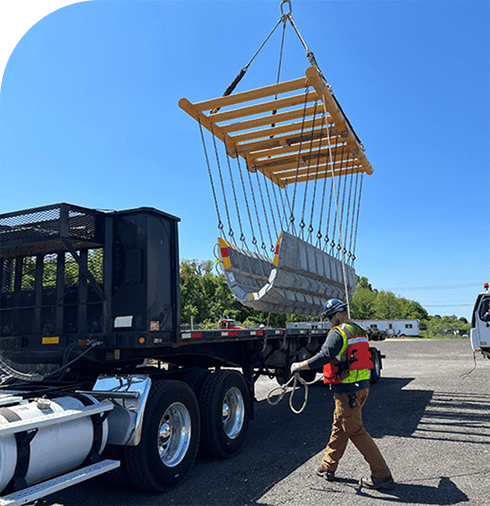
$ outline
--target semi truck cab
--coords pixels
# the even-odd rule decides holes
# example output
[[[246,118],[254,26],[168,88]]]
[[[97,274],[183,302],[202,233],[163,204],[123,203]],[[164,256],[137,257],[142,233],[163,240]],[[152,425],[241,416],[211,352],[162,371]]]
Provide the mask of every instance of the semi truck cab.
[[[471,328],[471,344],[474,352],[481,352],[485,357],[490,358],[490,300],[489,283],[484,283],[484,291],[479,294],[476,299],[472,315]]]
[[[238,325],[235,321],[235,320],[227,318],[223,318],[220,320],[220,324],[219,326],[221,330],[236,329],[241,329],[241,330],[245,329],[245,327]]]

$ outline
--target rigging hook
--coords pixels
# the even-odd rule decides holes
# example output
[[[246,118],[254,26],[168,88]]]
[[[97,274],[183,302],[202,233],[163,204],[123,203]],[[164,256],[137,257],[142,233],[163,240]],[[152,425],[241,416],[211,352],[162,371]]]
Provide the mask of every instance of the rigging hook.
[[[280,9],[282,18],[287,16],[291,14],[292,13],[292,9],[291,0],[282,0],[280,5]],[[284,4],[288,4],[289,11],[285,13],[283,11],[283,6]]]

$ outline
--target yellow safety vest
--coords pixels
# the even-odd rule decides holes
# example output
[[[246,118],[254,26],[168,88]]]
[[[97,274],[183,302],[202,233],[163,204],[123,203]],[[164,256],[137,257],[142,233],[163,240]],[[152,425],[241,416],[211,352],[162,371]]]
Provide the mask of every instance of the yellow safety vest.
[[[343,338],[343,345],[339,353],[334,360],[324,366],[324,382],[336,384],[341,383],[353,383],[369,379],[369,369],[374,368],[368,340],[362,328],[357,325],[346,323],[336,327],[340,332]],[[359,333],[358,329],[362,329],[362,333]]]

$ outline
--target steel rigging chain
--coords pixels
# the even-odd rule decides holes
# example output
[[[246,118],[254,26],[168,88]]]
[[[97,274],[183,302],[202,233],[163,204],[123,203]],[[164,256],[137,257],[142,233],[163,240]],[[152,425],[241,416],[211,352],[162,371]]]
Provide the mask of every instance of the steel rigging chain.
[[[218,228],[221,232],[224,228],[221,219],[216,193],[213,179],[207,150],[202,125],[200,120],[200,116],[198,114],[198,122],[204,153],[208,171],[209,178],[215,205],[218,221]]]
[[[257,179],[257,184],[259,191],[260,196],[266,224],[267,229],[271,246],[270,247],[271,252],[274,251],[274,246],[271,234],[268,216],[264,200],[261,186],[259,176],[259,171],[256,170],[255,172]]]
[[[358,232],[354,230],[355,219],[354,217],[356,209],[356,205],[357,201],[356,198],[353,203],[352,212],[352,216],[351,229],[349,247],[349,258],[351,261],[351,265],[355,257],[353,247],[354,234]],[[358,191],[359,173],[356,174],[354,194],[356,196],[358,195]],[[360,194],[359,197],[357,198],[360,198]]]
[[[311,65],[319,68],[313,53],[308,47],[305,42],[300,33],[293,19],[292,14],[292,9],[291,0],[282,0],[280,5],[281,15],[281,20],[285,23],[286,18],[288,20],[298,36],[306,52],[306,56]],[[287,3],[289,7],[289,11],[285,13],[283,11],[283,5]]]
[[[244,236],[242,224],[241,219],[236,192],[233,176],[233,172],[231,167],[230,158],[228,151],[226,151],[226,156],[230,179],[232,189],[234,198],[238,221],[241,235],[240,234],[240,239],[243,243],[244,239],[245,236]],[[223,138],[223,142],[225,142],[224,136]]]
[[[256,245],[257,241],[255,237],[255,234],[249,206],[247,195],[247,193],[245,189],[245,185],[243,176],[240,162],[240,158],[237,156],[236,158],[237,162],[238,170],[240,177],[241,180],[243,193],[245,202],[251,230],[252,234],[252,244]],[[243,237],[242,242],[246,241],[245,240],[245,237]]]
[[[271,206],[271,216],[273,224],[275,234],[276,238],[278,236],[278,232],[275,219],[273,206]],[[272,203],[267,182],[267,179],[263,173],[262,175],[264,180],[264,184],[269,202]],[[271,251],[274,251],[274,245],[272,245],[272,247]],[[277,200],[276,203],[277,205]]]
[[[299,144],[298,154],[297,158],[296,167],[295,179],[293,187],[293,194],[291,207],[290,222],[293,227],[295,219],[294,213],[299,173],[301,161],[301,155],[306,115],[306,109],[308,101],[309,89],[307,85],[305,88],[305,95],[303,112],[301,130],[301,136]],[[303,219],[304,215],[304,208],[303,211],[303,216],[299,225],[302,230],[304,227],[304,223]]]
[[[313,133],[312,133],[309,145],[308,159],[307,170],[307,178],[305,182],[305,187],[304,191],[303,204],[302,215],[301,219],[302,229],[306,227],[305,219],[306,205],[308,190],[308,185],[311,167],[311,163],[313,156],[313,141],[314,137]],[[317,107],[317,102],[315,102],[313,116],[312,131],[314,131],[315,127]],[[310,226],[308,227],[308,231],[311,235],[313,228],[310,220]],[[313,197],[311,207],[313,211],[313,209],[315,202]]]
[[[266,247],[263,236],[262,229],[260,222],[260,219],[254,191],[251,177],[251,173],[247,166],[247,171],[249,183],[250,190],[256,215],[257,224],[259,229],[260,238],[262,242],[260,247],[265,251]],[[257,246],[257,240],[254,244],[253,240],[252,243]],[[257,251],[260,255],[260,251],[258,248]]]
[[[229,230],[228,234],[232,240],[234,236],[234,233],[232,229],[231,224],[230,216],[227,202],[224,182],[222,174],[221,167],[218,150],[216,142],[216,138],[212,128],[212,132],[211,130],[216,160],[216,162],[220,180],[223,197],[223,200],[225,208],[226,215],[228,222]]]
[[[259,48],[255,53],[247,64],[240,71],[235,78],[227,88],[223,94],[223,96],[228,96],[233,92],[244,76],[252,63],[273,34],[279,25],[282,23],[285,30],[285,27],[288,20],[301,42],[306,52],[306,56],[310,64],[318,69],[319,68],[313,53],[307,46],[294,21],[292,15],[292,9],[291,0],[282,0],[280,4],[281,17]],[[281,55],[279,65],[278,75],[279,77],[282,55],[282,44],[281,47]],[[289,10],[284,12],[283,7],[286,3]],[[213,110],[213,113],[218,112],[219,108]]]
[[[361,199],[363,182],[364,174],[361,174],[360,181],[360,186],[358,199],[357,204],[357,211],[355,228],[354,237],[354,242],[352,250],[352,256],[353,262],[356,258],[355,252],[356,250],[357,236],[358,231],[359,213]]]

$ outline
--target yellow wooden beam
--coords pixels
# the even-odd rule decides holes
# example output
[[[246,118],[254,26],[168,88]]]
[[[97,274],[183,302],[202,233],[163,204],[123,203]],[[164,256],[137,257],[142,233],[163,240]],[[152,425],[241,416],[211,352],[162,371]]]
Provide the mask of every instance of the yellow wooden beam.
[[[322,179],[343,176],[364,172],[361,166],[353,166],[343,169],[334,169],[333,174],[330,168],[326,170],[308,173],[304,170],[297,173],[299,175],[293,174],[284,175],[278,174],[273,175],[279,182],[281,186],[285,186],[289,184],[300,183],[307,181],[324,180]]]
[[[235,104],[263,98],[297,90],[305,87],[306,83],[306,78],[300,78],[294,80],[247,91],[234,94],[196,103],[195,106],[200,111],[212,110],[216,108],[220,108]]]
[[[272,125],[267,128],[260,129],[240,134],[231,135],[232,140],[238,144],[239,144],[249,141],[256,140],[268,137],[274,137],[283,134],[293,132],[300,132],[302,128],[308,130],[315,126],[321,127],[321,125],[325,123],[323,116],[320,118],[306,120],[303,125],[302,121],[281,125],[277,125],[282,121],[287,121],[284,119],[276,119],[277,115],[267,117],[267,123],[264,125]],[[228,126],[221,126],[225,132],[229,133],[236,130],[229,130]],[[327,118],[327,124],[331,124],[333,122],[329,116]],[[338,135],[337,129],[330,131],[336,135]],[[291,119],[301,117],[301,115],[288,118]],[[243,128],[244,130],[249,128]]]
[[[342,124],[358,146],[359,151],[363,153],[361,156],[366,173],[371,174],[373,173],[373,169],[364,154],[364,150],[358,141],[356,136],[352,130],[347,119],[337,104],[328,85],[323,77],[315,67],[309,67],[306,71],[306,75],[308,79],[308,84],[314,87],[318,94],[322,97],[322,101],[328,111],[332,117],[338,128]]]
[[[253,158],[261,161],[267,159],[285,155],[296,155],[300,152],[302,157],[307,157],[310,153],[313,158],[317,156],[318,150],[325,151],[332,149],[334,150],[337,146],[345,145],[344,139],[339,136],[333,136],[329,139],[325,139],[320,132],[315,131],[313,134],[313,141],[311,131],[303,135],[280,137],[275,144],[276,139],[265,140],[260,143],[256,143],[248,148],[241,145],[237,148],[239,153],[248,151]]]
[[[298,151],[301,144],[302,152],[322,146],[327,146],[327,141],[324,137],[320,128],[313,131],[296,132],[289,135],[276,137],[270,136],[259,141],[240,144],[236,147],[239,154],[243,152],[248,152],[255,157],[274,156],[293,151]],[[332,146],[337,142],[342,142],[342,137],[332,136],[330,140]]]
[[[242,141],[242,136],[245,139],[256,138],[260,138],[264,129],[259,128],[264,126],[268,128],[287,128],[290,124],[292,129],[299,124],[301,129],[301,124],[303,116],[306,121],[312,121],[312,117],[315,111],[315,106],[308,106],[306,110],[296,109],[282,113],[275,113],[244,121],[227,124],[222,126],[226,132],[230,133],[244,131],[248,131],[244,133],[238,133],[234,135],[239,143]],[[301,118],[300,122],[287,123],[284,125],[280,124]],[[331,124],[332,120],[327,122]]]
[[[284,155],[282,151],[272,149],[268,151],[253,153],[249,154],[255,161],[256,167],[264,168],[278,166],[285,164],[299,164],[305,164],[309,161],[315,163],[318,158],[323,159],[331,156],[340,162],[341,160],[345,162],[351,159],[359,159],[358,152],[353,151],[349,145],[345,143],[339,143],[337,146],[333,145],[322,146],[321,149],[310,150],[309,147],[301,151],[290,152]],[[317,141],[317,147],[319,147],[319,141]]]
[[[233,119],[251,116],[284,108],[288,108],[296,106],[301,106],[301,110],[303,110],[306,103],[314,102],[320,100],[315,90],[307,94],[309,95],[302,94],[284,98],[244,107],[209,115],[209,117],[214,123],[219,123]]]
[[[331,167],[332,163],[323,162],[316,166],[303,162],[299,165],[291,163],[285,163],[267,167],[256,165],[254,167],[268,177],[274,176],[278,178],[293,176],[297,173],[305,174],[308,173],[321,172],[327,170],[326,167]],[[359,166],[361,171],[365,172],[362,166],[357,159],[351,159],[346,162],[342,163],[339,161],[333,163],[334,171],[338,171],[342,173],[344,168],[354,166]]]
[[[343,163],[357,163],[357,170],[372,174],[373,170],[365,154],[362,146],[322,75],[315,67],[309,67],[306,72],[307,77],[193,104],[184,98],[179,101],[179,106],[198,121],[224,143],[228,152],[232,156],[239,155],[247,161],[248,170],[252,171],[259,170],[281,187],[292,182],[290,176],[280,176],[289,171],[304,171],[308,164],[324,163],[332,157],[336,148],[338,152],[344,146]],[[219,112],[212,114],[214,110],[236,105],[245,103],[245,106]],[[289,93],[302,89],[302,94],[292,95],[277,99],[281,93]],[[250,104],[246,103],[262,99],[267,101]],[[339,161],[333,161],[333,167],[338,167]],[[321,128],[322,123],[328,124],[329,128]],[[316,105],[304,105],[315,101]],[[309,177],[301,172],[301,178]],[[320,164],[319,175],[323,168]],[[329,177],[327,171],[324,177]],[[208,115],[205,111],[211,111]]]
[[[210,121],[208,117],[198,109],[195,105],[190,102],[185,98],[179,99],[179,106],[197,121],[205,128],[219,139],[224,143],[228,152],[231,156],[234,152],[235,145],[228,134],[222,130],[219,126],[214,124],[214,122]]]

